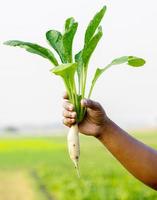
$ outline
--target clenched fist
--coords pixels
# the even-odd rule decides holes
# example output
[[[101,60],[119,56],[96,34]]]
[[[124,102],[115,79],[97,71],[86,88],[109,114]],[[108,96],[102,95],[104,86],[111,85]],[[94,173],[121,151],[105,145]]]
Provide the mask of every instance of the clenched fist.
[[[85,99],[81,100],[81,106],[86,108],[86,113],[84,118],[82,122],[79,123],[79,132],[83,133],[83,134],[92,136],[99,137],[104,131],[109,121],[110,121],[101,105],[97,102],[93,101],[89,99]],[[74,106],[68,101],[68,97],[66,93],[63,97],[64,99],[63,108],[64,106],[63,114],[64,120],[63,118],[63,123],[67,126],[69,127],[76,122],[77,113],[74,111]]]

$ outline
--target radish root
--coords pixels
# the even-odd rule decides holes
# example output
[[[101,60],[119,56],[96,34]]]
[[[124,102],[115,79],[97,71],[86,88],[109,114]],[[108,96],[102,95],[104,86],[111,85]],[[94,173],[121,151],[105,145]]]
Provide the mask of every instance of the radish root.
[[[80,151],[79,136],[78,124],[74,124],[76,125],[72,125],[69,130],[67,138],[68,148],[69,153],[71,160],[72,160],[77,171],[78,177],[80,177],[79,167],[78,163],[79,161]]]

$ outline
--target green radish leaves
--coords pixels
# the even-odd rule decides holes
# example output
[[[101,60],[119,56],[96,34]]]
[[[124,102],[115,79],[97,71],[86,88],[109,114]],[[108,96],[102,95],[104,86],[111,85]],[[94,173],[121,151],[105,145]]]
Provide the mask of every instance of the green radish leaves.
[[[104,6],[94,17],[90,22],[87,28],[85,35],[85,39],[84,40],[86,46],[92,38],[101,21],[106,11],[106,6]]]
[[[144,59],[136,57],[130,56],[128,60],[128,65],[135,67],[140,67],[144,65],[146,63]]]
[[[122,56],[124,57],[120,57],[116,59],[115,59],[110,63],[113,65],[122,64],[126,63],[131,66],[135,67],[139,67],[144,65],[145,64],[145,60],[144,59],[133,56]]]
[[[67,19],[65,23],[65,32],[63,36],[63,44],[65,52],[66,59],[67,63],[71,63],[72,61],[72,46],[74,37],[77,30],[78,24],[79,23],[75,22],[73,18],[69,18],[71,19]]]
[[[58,31],[54,30],[50,30],[46,33],[46,37],[49,43],[58,54],[63,64],[64,63],[71,63],[73,59],[72,58],[72,49],[73,41],[75,34],[77,30],[78,24],[79,23],[75,22],[74,18],[68,18],[65,22],[65,31],[63,35]]]
[[[71,18],[66,19],[64,28],[66,33],[67,30],[68,31],[75,22],[75,19],[73,17],[69,17]]]
[[[93,79],[92,82],[91,88],[89,93],[88,97],[90,97],[95,84],[97,80],[103,72],[107,70],[109,68],[114,65],[124,64],[128,64],[129,66],[136,67],[140,67],[144,65],[145,64],[145,60],[144,59],[133,56],[122,56],[124,57],[120,57],[115,59],[109,64],[107,66],[103,68],[97,68]]]
[[[14,47],[18,46],[25,49],[26,50],[31,53],[39,55],[51,61],[51,63],[53,63],[56,67],[58,64],[58,63],[53,53],[48,49],[41,46],[37,44],[26,42],[15,40],[12,40],[4,42],[5,45],[14,46]]]
[[[82,59],[85,67],[87,67],[89,60],[97,45],[102,36],[103,32],[102,34],[102,29],[101,25],[98,29],[98,31],[93,37],[88,44],[84,47],[82,55]]]
[[[63,77],[68,76],[66,77],[71,76],[73,76],[76,70],[77,64],[75,63],[66,63],[68,64],[63,64],[58,66],[51,69],[50,71],[56,75],[62,76]]]
[[[75,82],[75,78],[74,77],[77,66],[77,63],[66,63],[68,64],[63,64],[53,68],[51,71],[53,73],[56,75],[57,75],[61,76],[64,82],[64,84],[66,88],[68,95],[70,101],[75,107],[76,112],[79,114],[80,108],[80,98],[77,93]]]
[[[102,36],[102,27],[100,26],[99,25],[104,15],[106,10],[106,6],[104,6],[93,18],[90,22],[87,28],[85,33],[84,44],[84,48],[82,50],[82,55],[79,60],[81,60],[82,58],[83,66],[81,67],[87,67],[89,60],[97,45]],[[95,33],[96,31],[97,29],[97,33]]]
[[[46,37],[49,43],[58,54],[62,62],[62,63],[66,63],[66,60],[63,46],[62,41],[62,34],[58,31],[55,30],[51,30],[46,33]]]
[[[84,42],[84,46],[82,50],[77,54],[75,56],[75,60],[78,64],[77,75],[78,75],[79,95],[80,93],[82,94],[82,98],[84,98],[85,94],[85,89],[87,77],[87,73],[89,61],[95,49],[103,34],[102,32],[102,28],[103,27],[99,26],[102,19],[106,11],[106,6],[104,6],[92,19],[87,27],[85,34]],[[97,33],[96,31],[97,29]]]
[[[111,64],[114,65],[123,64],[128,62],[129,58],[130,57],[132,56],[123,56],[118,58],[117,58],[112,61]]]
[[[81,72],[83,64],[82,61],[82,51],[81,51],[75,55],[75,60],[77,63],[78,64],[77,68],[78,82],[79,88],[79,92],[80,94],[80,90],[81,78],[81,74],[82,70]]]
[[[103,18],[106,12],[106,5],[100,11],[96,13],[88,25],[85,32],[83,48],[75,55],[75,64],[73,58],[73,42],[78,26],[78,24],[73,17],[71,17],[65,20],[64,29],[63,33],[56,30],[49,30],[46,34],[46,38],[49,44],[58,55],[60,58],[62,65],[58,62],[54,54],[48,49],[41,46],[37,44],[15,40],[8,41],[3,44],[13,46],[18,46],[25,49],[30,52],[41,56],[49,60],[55,67],[50,71],[53,73],[62,77],[67,91],[69,96],[69,100],[74,104],[77,114],[77,122],[82,121],[85,113],[85,109],[80,105],[80,101],[82,98],[86,98],[86,84],[88,72],[88,67],[90,59],[100,40],[103,34],[102,32],[102,28],[100,25]],[[139,67],[145,65],[145,60],[134,56],[125,56],[114,59],[110,64],[103,68],[97,68],[93,78],[91,86],[88,97],[90,98],[92,92],[95,84],[98,79],[102,73],[112,66],[123,64],[127,64],[133,67]],[[76,80],[78,81],[76,86],[75,84]]]

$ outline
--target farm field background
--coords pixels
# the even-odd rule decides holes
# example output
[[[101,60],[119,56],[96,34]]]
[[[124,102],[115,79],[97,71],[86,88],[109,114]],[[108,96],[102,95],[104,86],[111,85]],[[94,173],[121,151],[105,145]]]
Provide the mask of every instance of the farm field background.
[[[64,136],[46,137],[1,137],[0,142],[0,200],[46,200],[124,200],[153,200],[157,199],[157,193],[153,190],[145,186],[129,174],[103,146],[99,141],[91,137],[81,136],[81,150],[80,167],[81,179],[78,178],[72,163],[67,154],[66,139]],[[134,136],[152,147],[157,148],[157,132],[149,131],[142,133],[133,133]]]

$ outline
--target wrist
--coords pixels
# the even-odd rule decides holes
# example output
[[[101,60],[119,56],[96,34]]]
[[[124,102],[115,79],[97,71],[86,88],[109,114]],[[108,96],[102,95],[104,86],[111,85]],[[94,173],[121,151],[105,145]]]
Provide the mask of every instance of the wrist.
[[[107,133],[108,133],[112,126],[113,122],[107,117],[103,120],[105,121],[103,122],[99,131],[95,137],[100,140],[102,140]]]

